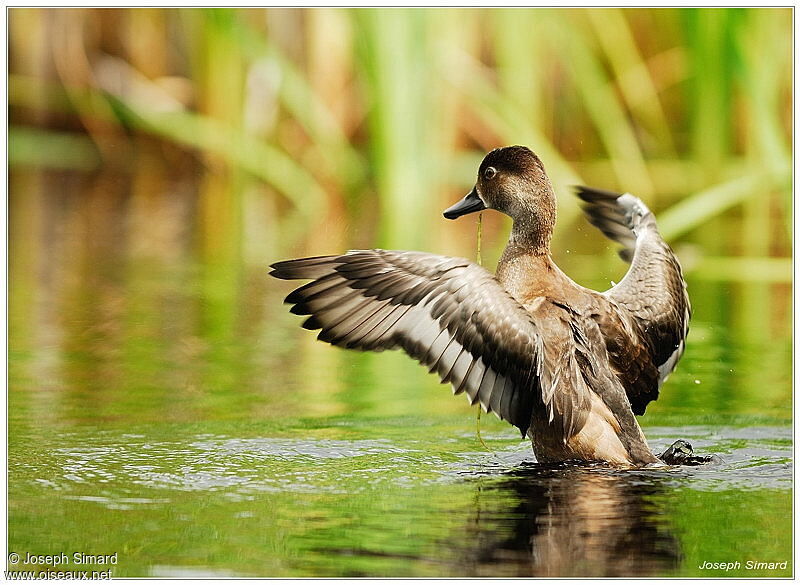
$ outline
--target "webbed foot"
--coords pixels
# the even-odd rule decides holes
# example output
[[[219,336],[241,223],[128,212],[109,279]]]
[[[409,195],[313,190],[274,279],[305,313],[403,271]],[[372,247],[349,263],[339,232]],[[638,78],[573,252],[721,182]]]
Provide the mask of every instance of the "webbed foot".
[[[695,455],[691,444],[685,440],[677,440],[663,452],[656,456],[669,465],[689,465],[694,466],[715,463],[720,461],[719,457],[712,455]]]

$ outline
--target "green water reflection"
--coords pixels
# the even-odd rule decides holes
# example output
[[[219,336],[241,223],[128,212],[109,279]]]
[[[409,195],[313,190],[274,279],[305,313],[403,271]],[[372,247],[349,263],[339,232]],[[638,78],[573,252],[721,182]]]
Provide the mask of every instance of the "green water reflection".
[[[624,472],[602,469],[539,470],[530,462],[529,447],[489,424],[488,440],[496,455],[482,451],[459,417],[434,417],[360,420],[352,417],[273,425],[259,423],[147,424],[110,430],[85,428],[48,437],[26,435],[22,444],[12,446],[10,498],[10,550],[40,554],[81,551],[93,554],[119,553],[116,576],[215,574],[242,575],[432,576],[443,575],[698,575],[703,560],[791,560],[791,434],[780,427],[709,427],[693,436],[684,428],[653,428],[662,446],[678,431],[702,448],[719,452],[727,462],[719,469]],[[736,574],[788,575],[789,571],[740,571]]]
[[[602,468],[541,470],[533,464],[529,446],[508,426],[484,415],[481,425],[492,455],[475,438],[475,411],[402,354],[358,355],[319,344],[280,303],[289,287],[269,280],[264,266],[287,251],[272,250],[273,257],[221,267],[198,259],[189,237],[178,238],[176,246],[156,246],[128,223],[133,217],[123,196],[105,212],[68,198],[30,209],[12,208],[9,379],[9,550],[23,554],[119,553],[114,576],[471,576],[577,575],[784,576],[792,574],[791,329],[780,308],[789,306],[790,288],[779,284],[690,281],[695,314],[684,360],[641,421],[655,448],[686,437],[698,451],[720,453],[725,463],[709,468],[624,473]],[[742,568],[728,573],[698,569],[705,562],[742,562]],[[789,563],[786,569],[747,571],[747,561]]]

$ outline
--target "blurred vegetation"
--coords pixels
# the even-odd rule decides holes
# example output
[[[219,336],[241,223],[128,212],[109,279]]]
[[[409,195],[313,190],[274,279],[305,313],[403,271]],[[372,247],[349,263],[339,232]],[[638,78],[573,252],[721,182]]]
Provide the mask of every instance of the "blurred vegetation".
[[[634,191],[660,209],[680,204],[663,215],[664,232],[671,238],[683,237],[737,207],[733,243],[715,233],[713,254],[764,257],[787,252],[791,225],[791,90],[792,42],[790,9],[510,9],[506,10],[420,9],[68,9],[14,8],[10,9],[10,157],[12,169],[31,165],[84,170],[116,164],[118,170],[133,171],[136,141],[145,137],[190,151],[217,172],[257,179],[276,207],[281,235],[302,238],[342,211],[379,217],[379,243],[391,246],[427,246],[439,207],[472,181],[475,163],[486,150],[509,143],[526,143],[542,156],[559,190],[580,181]],[[218,224],[214,229],[239,229],[247,211],[239,200],[201,205],[198,223],[227,205],[236,209],[231,225]]]
[[[208,331],[231,329],[235,316],[227,307],[248,271],[289,255],[334,253],[352,247],[395,247],[474,257],[475,221],[445,222],[439,212],[470,188],[483,153],[505,144],[527,144],[542,157],[559,195],[560,219],[553,250],[557,260],[577,281],[602,288],[624,272],[611,244],[582,220],[569,186],[581,183],[636,193],[657,213],[662,231],[677,249],[690,280],[710,283],[692,295],[710,320],[728,314],[732,303],[746,328],[762,332],[765,320],[787,329],[792,271],[792,8],[679,9],[89,9],[10,8],[9,13],[9,136],[12,297],[24,305],[45,262],[77,263],[75,254],[83,249],[83,266],[95,270],[109,248],[126,258],[200,263],[210,305]],[[484,218],[484,253],[490,269],[505,243],[508,219],[488,212]],[[732,282],[748,285],[731,300],[718,284]]]

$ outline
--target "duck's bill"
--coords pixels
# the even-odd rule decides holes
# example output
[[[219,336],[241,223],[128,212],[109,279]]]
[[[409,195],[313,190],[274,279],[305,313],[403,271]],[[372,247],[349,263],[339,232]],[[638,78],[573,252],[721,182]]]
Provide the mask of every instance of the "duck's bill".
[[[484,203],[478,195],[475,186],[462,200],[445,210],[443,214],[446,219],[455,219],[461,216],[486,209]]]

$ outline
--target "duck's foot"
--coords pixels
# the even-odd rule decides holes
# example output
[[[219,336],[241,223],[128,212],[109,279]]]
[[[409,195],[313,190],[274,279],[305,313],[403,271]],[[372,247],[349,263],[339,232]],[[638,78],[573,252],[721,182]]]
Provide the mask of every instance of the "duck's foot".
[[[656,457],[669,465],[688,465],[695,466],[718,462],[719,458],[714,455],[695,455],[691,444],[685,440],[677,440],[668,448]]]

